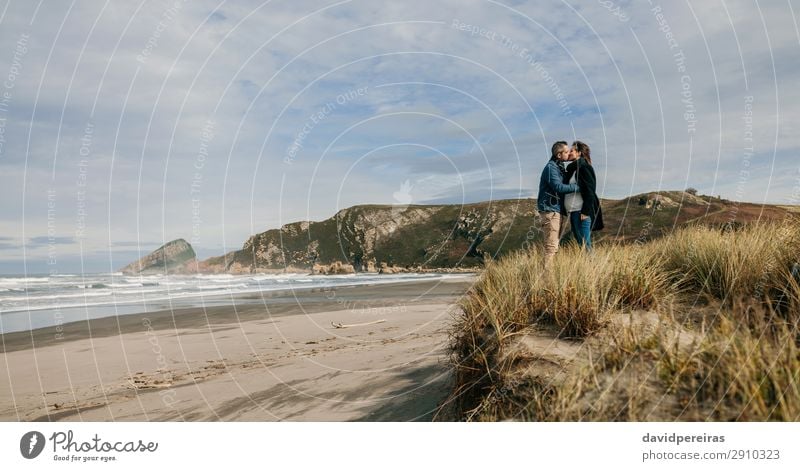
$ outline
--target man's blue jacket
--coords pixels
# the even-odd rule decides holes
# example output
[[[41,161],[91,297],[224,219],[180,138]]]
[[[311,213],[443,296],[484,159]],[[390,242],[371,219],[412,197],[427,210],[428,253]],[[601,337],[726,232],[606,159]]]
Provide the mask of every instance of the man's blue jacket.
[[[543,169],[540,180],[537,202],[537,209],[542,212],[560,212],[563,201],[563,194],[570,193],[579,191],[577,184],[563,184],[564,170],[558,163],[556,159],[551,158]]]

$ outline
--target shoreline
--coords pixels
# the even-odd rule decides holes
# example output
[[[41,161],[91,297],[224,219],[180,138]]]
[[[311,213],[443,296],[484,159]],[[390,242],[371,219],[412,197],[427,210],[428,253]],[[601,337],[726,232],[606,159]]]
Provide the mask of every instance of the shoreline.
[[[1,335],[4,348],[0,376],[0,420],[411,420],[428,419],[445,395],[451,377],[446,361],[449,328],[457,308],[454,304],[477,277],[461,280],[434,280],[337,287],[331,290],[311,289],[303,293],[286,293],[261,300],[261,296],[232,305],[157,311],[62,324],[62,338],[56,338],[56,326]],[[338,329],[331,325],[340,323],[350,327]]]
[[[206,308],[246,301],[284,296],[288,293],[296,293],[300,295],[307,291],[323,290],[332,288],[337,289],[346,286],[371,286],[383,284],[412,283],[425,280],[406,279],[404,280],[389,278],[385,280],[372,279],[370,280],[346,279],[334,286],[291,284],[284,286],[262,286],[224,293],[205,293],[201,291],[186,293],[177,293],[173,296],[167,296],[136,299],[115,299],[111,301],[89,302],[70,305],[32,306],[28,309],[17,307],[0,311],[0,335],[23,332],[101,318],[124,316],[166,310],[179,310],[187,308]],[[440,281],[447,282],[479,276],[480,272],[465,272],[461,273],[439,273],[453,278],[441,278]],[[341,275],[307,275],[310,277],[323,279],[330,276],[335,276],[341,280]]]
[[[410,296],[422,286],[433,284],[458,284],[474,282],[477,276],[467,280],[455,279],[404,281],[330,287],[301,287],[270,291],[243,293],[235,296],[231,303],[220,305],[212,302],[207,306],[183,307],[101,317],[64,323],[57,325],[0,334],[0,353],[46,346],[93,337],[106,337],[130,332],[140,327],[144,318],[150,318],[154,330],[196,328],[205,320],[215,323],[246,321],[262,319],[264,315],[269,317],[351,309],[371,309],[383,307],[380,300],[369,299],[377,286],[392,289],[394,297]],[[434,287],[431,296],[450,296],[451,291],[444,287]],[[348,290],[344,295],[336,294],[339,290]],[[203,319],[198,317],[199,312],[203,314]]]

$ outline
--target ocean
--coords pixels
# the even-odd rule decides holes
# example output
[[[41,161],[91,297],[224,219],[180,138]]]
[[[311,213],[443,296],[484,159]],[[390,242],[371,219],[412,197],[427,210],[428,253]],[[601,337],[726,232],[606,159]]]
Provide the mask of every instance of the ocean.
[[[14,276],[0,275],[0,333],[17,332],[82,320],[156,311],[175,308],[223,305],[236,302],[245,294],[284,290],[304,290],[312,288],[334,288],[342,286],[407,282],[436,279],[461,278],[463,274],[384,274],[362,273],[351,275],[262,274],[244,275],[219,274],[215,275],[124,275],[120,273],[76,274]]]

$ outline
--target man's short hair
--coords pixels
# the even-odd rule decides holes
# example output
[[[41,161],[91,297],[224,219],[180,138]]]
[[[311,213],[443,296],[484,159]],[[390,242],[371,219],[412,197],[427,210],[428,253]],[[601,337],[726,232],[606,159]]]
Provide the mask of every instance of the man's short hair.
[[[560,149],[565,146],[568,147],[568,143],[565,141],[557,141],[552,145],[551,152],[551,158],[555,158]]]

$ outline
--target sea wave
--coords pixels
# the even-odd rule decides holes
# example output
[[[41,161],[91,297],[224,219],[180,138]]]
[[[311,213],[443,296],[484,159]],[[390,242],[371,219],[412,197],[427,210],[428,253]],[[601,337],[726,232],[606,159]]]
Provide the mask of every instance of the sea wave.
[[[311,276],[302,274],[275,274],[234,275],[228,274],[204,275],[173,275],[168,277],[157,275],[143,277],[129,276],[121,279],[95,275],[83,277],[79,280],[63,280],[42,285],[46,278],[32,278],[40,283],[25,284],[25,278],[10,278],[14,283],[0,287],[0,313],[94,306],[158,302],[171,300],[196,298],[198,306],[216,296],[232,296],[287,289],[308,289],[316,286],[323,287],[370,285],[411,281],[427,278],[451,279],[466,276],[462,274],[403,274],[385,275],[371,274]]]
[[[235,276],[231,274],[199,274],[194,276],[197,276],[195,277],[200,279],[215,280],[229,280],[235,278]]]
[[[107,291],[87,292],[76,294],[67,294],[47,295],[27,296],[5,297],[0,297],[0,302],[7,301],[19,301],[24,300],[28,302],[40,300],[52,299],[71,298],[92,297],[107,296],[112,294],[112,290],[105,290]]]
[[[9,278],[0,278],[0,284],[9,284],[32,283],[47,283],[50,279],[47,277],[21,277],[19,278],[13,277]]]
[[[203,285],[196,287],[200,290],[219,290],[223,289],[244,288],[248,288],[249,286],[243,283],[232,285],[211,285],[203,286]]]

